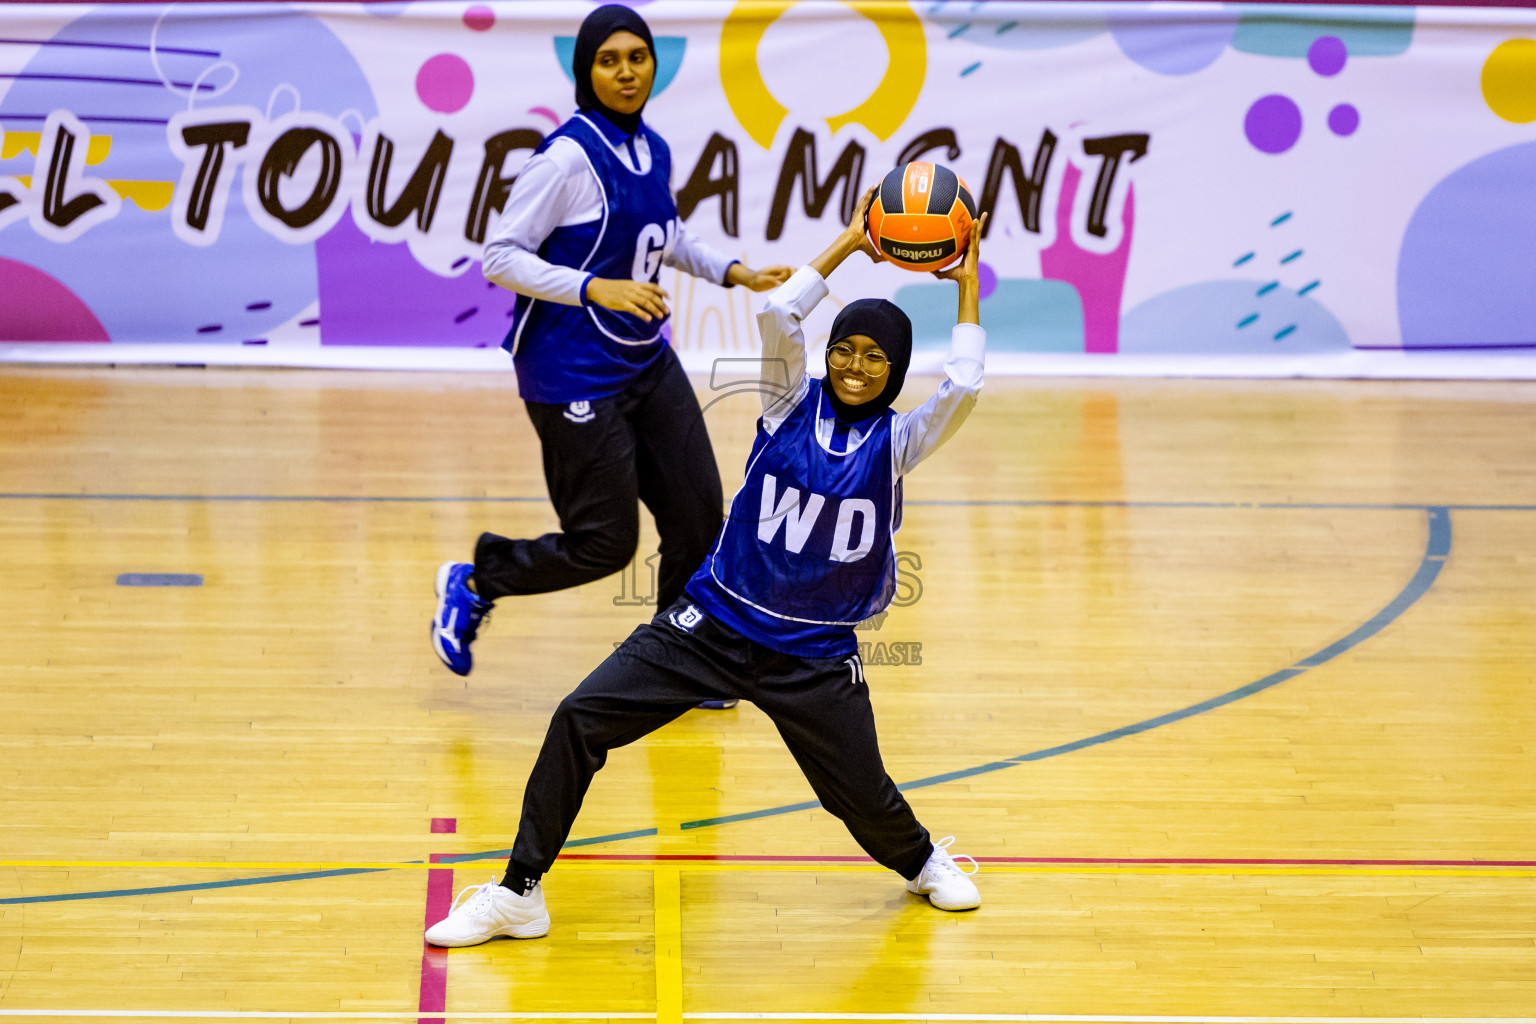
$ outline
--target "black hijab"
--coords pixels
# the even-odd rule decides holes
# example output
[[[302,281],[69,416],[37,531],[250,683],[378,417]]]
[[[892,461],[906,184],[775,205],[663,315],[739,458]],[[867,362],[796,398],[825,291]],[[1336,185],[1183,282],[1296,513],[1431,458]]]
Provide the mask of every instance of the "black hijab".
[[[827,348],[852,335],[865,335],[876,342],[888,358],[889,368],[884,388],[879,395],[867,402],[856,405],[846,404],[838,398],[831,384],[832,367],[828,363],[822,387],[836,414],[844,422],[855,423],[873,417],[888,408],[900,393],[910,363],[912,343],[912,327],[908,316],[892,302],[882,299],[860,299],[850,303],[839,312],[834,320]]]
[[[576,85],[576,102],[579,109],[595,111],[628,135],[638,132],[643,110],[625,114],[614,111],[599,100],[592,89],[591,77],[598,49],[616,32],[628,31],[643,39],[655,62],[655,47],[650,30],[644,19],[627,7],[617,4],[607,4],[592,11],[582,22],[575,43],[572,72]]]

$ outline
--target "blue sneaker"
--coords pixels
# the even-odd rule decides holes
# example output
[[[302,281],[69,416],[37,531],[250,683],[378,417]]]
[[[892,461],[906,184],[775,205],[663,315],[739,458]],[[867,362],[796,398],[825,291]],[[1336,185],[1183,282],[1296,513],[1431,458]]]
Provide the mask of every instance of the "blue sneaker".
[[[710,710],[724,710],[734,708],[739,704],[739,699],[721,699],[717,700],[710,700],[699,703],[696,707],[699,709]]]
[[[430,628],[431,641],[436,654],[450,670],[461,676],[469,674],[473,664],[470,648],[481,623],[492,607],[492,603],[481,599],[467,585],[473,570],[471,564],[448,561],[440,567],[436,576],[435,589],[438,600],[435,616]]]

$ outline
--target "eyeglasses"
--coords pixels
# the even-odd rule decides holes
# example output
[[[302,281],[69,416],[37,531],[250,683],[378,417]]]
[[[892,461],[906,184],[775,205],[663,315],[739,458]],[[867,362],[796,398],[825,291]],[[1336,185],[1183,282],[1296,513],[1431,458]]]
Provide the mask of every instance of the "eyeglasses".
[[[861,363],[864,373],[871,377],[882,377],[889,371],[889,361],[885,354],[877,348],[868,350],[859,357],[852,345],[845,342],[838,342],[828,348],[827,357],[828,364],[836,369],[848,369],[857,358]]]

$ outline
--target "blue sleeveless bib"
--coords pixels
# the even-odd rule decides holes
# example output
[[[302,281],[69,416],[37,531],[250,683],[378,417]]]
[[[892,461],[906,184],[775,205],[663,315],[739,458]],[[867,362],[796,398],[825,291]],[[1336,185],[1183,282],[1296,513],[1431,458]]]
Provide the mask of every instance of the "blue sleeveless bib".
[[[600,278],[657,282],[663,262],[675,244],[680,224],[670,188],[670,152],[660,136],[641,124],[652,157],[649,172],[642,175],[613,152],[598,125],[579,112],[548,137],[535,153],[543,152],[556,138],[567,137],[579,144],[599,184],[603,200],[603,214],[594,222],[555,228],[538,252],[549,263],[585,271]],[[512,326],[502,346],[513,354],[521,397],[530,401],[563,404],[615,395],[657,357],[666,341],[661,337],[665,319],[650,321],[595,305],[575,306],[517,296]]]
[[[850,452],[829,451],[815,436],[816,419],[827,410],[822,390],[814,382],[808,393],[776,432],[769,435],[760,423],[744,481],[713,551],[687,585],[687,593],[710,615],[750,639],[772,649],[802,657],[839,657],[857,650],[853,626],[887,608],[895,592],[894,532],[900,527],[900,479],[894,472],[890,410],[885,411]]]

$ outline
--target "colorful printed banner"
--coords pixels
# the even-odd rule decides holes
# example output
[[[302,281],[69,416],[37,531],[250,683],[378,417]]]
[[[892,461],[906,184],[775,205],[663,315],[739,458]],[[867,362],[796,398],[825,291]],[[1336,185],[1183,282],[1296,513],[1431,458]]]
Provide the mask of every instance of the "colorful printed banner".
[[[754,265],[807,261],[848,218],[861,191],[897,163],[919,157],[953,166],[993,219],[984,245],[983,310],[996,368],[1064,366],[1125,373],[1217,364],[1287,371],[1531,376],[1536,365],[1536,12],[1504,8],[1343,7],[1224,4],[656,0],[638,5],[655,32],[659,74],[646,118],[671,144],[679,211],[693,233]],[[475,3],[0,5],[0,358],[173,359],[337,365],[497,366],[513,297],[479,275],[480,247],[527,153],[574,109],[569,60],[586,1]],[[675,344],[693,366],[754,349],[750,296],[666,271]],[[890,296],[914,317],[920,347],[942,349],[954,316],[953,284],[855,260],[833,278],[834,299]],[[824,332],[836,305],[826,304],[811,327]]]

